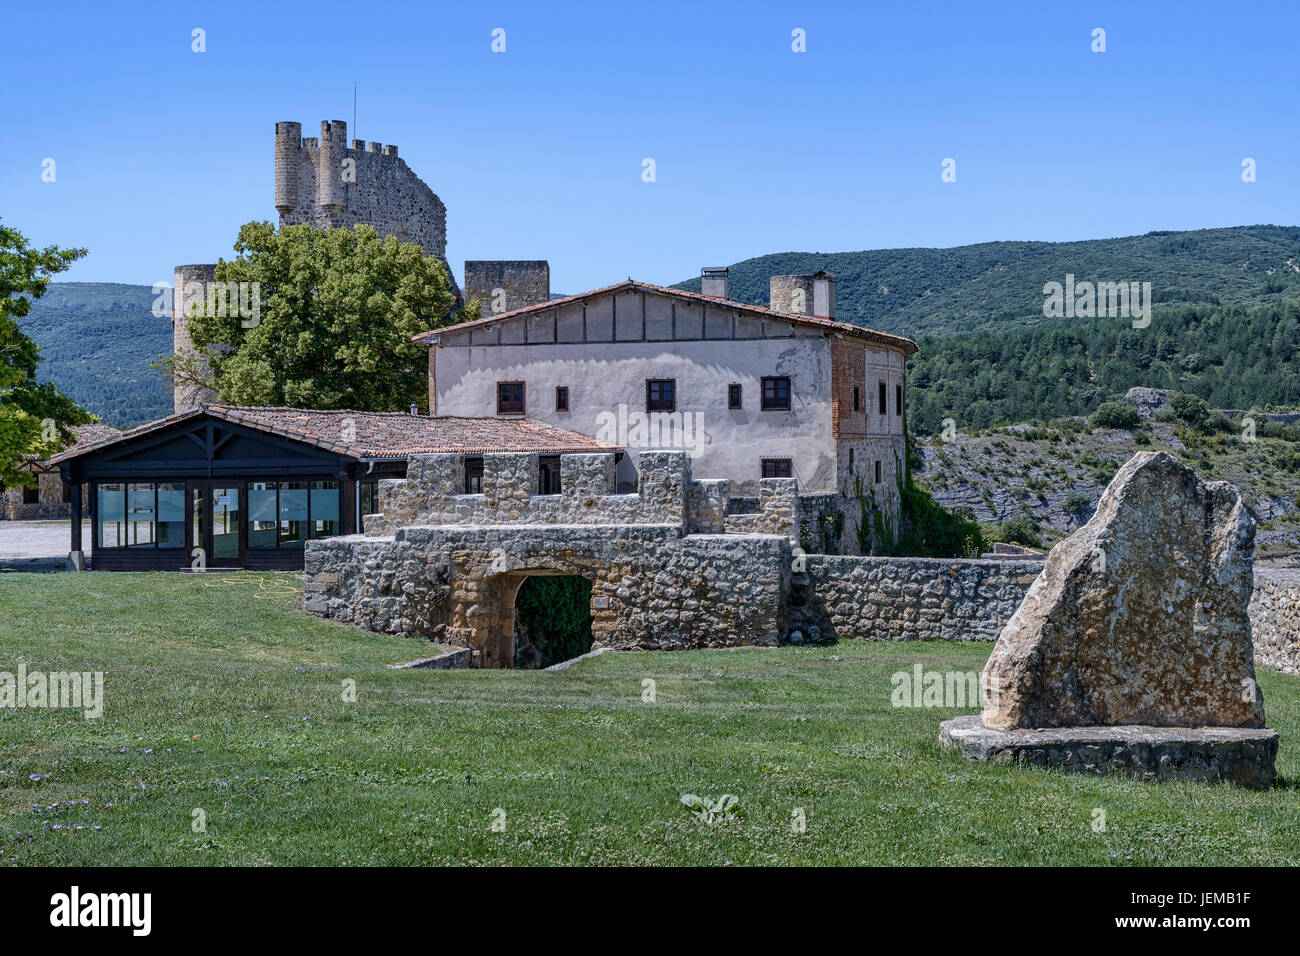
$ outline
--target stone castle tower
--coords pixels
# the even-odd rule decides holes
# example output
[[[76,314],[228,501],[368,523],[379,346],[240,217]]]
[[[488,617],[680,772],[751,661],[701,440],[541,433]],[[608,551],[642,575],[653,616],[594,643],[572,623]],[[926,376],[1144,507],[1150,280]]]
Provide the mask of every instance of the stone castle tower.
[[[446,258],[446,209],[440,198],[399,158],[397,146],[359,140],[347,142],[347,123],[339,120],[321,122],[320,138],[303,138],[300,122],[277,122],[275,133],[275,203],[281,227],[305,223],[317,228],[349,227],[363,223],[373,225],[379,233],[420,245],[426,254]]]
[[[399,158],[397,146],[353,140],[349,146],[345,121],[322,121],[320,138],[303,138],[300,122],[276,123],[274,153],[275,175],[274,199],[280,227],[305,223],[318,228],[350,227],[362,223],[373,225],[380,234],[420,245],[426,253],[442,259],[454,293],[460,294],[446,258],[446,209],[441,199]],[[213,264],[177,266],[173,294],[173,352],[177,355],[193,351],[185,323],[185,306],[197,297],[202,298],[213,279]],[[213,391],[178,383],[174,387],[174,411],[178,412],[216,401]]]

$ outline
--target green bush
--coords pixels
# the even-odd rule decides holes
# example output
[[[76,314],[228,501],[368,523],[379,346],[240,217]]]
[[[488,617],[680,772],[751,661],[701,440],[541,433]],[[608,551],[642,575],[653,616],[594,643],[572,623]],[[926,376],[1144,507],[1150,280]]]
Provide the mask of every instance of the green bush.
[[[1078,518],[1091,507],[1092,503],[1090,496],[1078,491],[1069,493],[1065,499],[1063,505],[1064,511],[1068,514]]]
[[[1042,547],[1042,539],[1035,519],[1029,512],[1023,512],[1007,519],[1001,523],[1001,539],[1005,542],[1037,548]]]
[[[1196,426],[1206,421],[1210,415],[1209,405],[1204,400],[1198,396],[1180,392],[1176,392],[1171,396],[1169,404],[1176,416],[1191,425]]]
[[[1093,414],[1092,419],[1093,424],[1099,427],[1128,429],[1136,427],[1140,420],[1136,409],[1126,401],[1109,401],[1101,404]]]

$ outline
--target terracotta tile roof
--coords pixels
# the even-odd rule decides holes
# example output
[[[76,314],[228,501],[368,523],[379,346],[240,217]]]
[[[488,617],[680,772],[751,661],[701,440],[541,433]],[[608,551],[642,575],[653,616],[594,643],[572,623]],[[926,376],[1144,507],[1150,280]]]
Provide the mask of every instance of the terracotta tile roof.
[[[56,463],[205,414],[221,420],[303,442],[351,457],[403,459],[413,454],[520,452],[552,454],[578,452],[604,452],[621,450],[591,437],[534,420],[518,418],[469,418],[351,411],[210,405],[203,408],[184,411],[98,441],[77,444],[51,459]]]
[[[803,314],[779,312],[765,307],[745,304],[718,297],[636,281],[629,278],[623,282],[575,295],[564,297],[467,322],[423,332],[413,337],[417,343],[432,344],[440,335],[477,328],[524,315],[528,315],[602,295],[626,291],[641,291],[664,295],[686,301],[705,303],[763,317],[777,318],[798,324],[817,327],[903,349],[908,355],[920,349],[914,341],[905,337],[876,331],[861,326]]]

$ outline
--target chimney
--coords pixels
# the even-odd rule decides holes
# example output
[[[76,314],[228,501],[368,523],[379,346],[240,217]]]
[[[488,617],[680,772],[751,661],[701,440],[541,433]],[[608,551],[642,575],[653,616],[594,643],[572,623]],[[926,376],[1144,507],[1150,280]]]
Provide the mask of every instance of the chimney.
[[[418,403],[412,402],[409,406],[409,414],[413,416],[418,415]]]
[[[812,276],[813,295],[813,315],[817,317],[835,319],[835,280],[833,275],[823,270],[816,273]]]
[[[704,267],[701,271],[701,290],[703,295],[723,299],[728,299],[728,267]]]

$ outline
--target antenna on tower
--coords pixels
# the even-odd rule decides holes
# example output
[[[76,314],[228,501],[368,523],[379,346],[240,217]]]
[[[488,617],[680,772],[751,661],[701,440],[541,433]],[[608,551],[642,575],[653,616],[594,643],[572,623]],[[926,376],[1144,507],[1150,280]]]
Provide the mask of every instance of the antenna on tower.
[[[352,127],[353,131],[353,138],[357,137],[357,121],[356,123],[357,115],[357,85],[354,81],[354,114]]]

